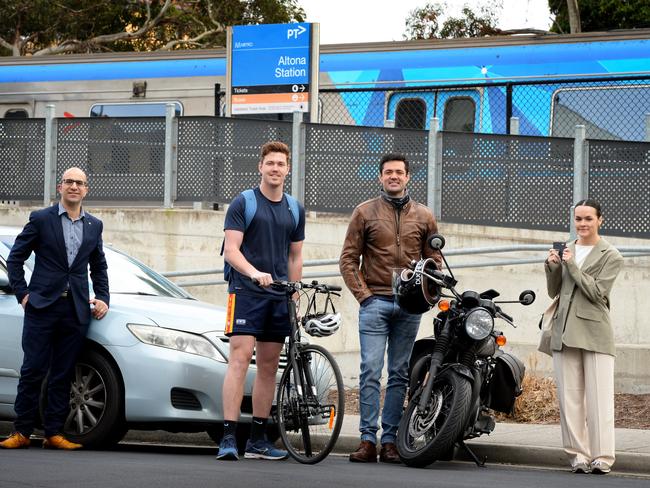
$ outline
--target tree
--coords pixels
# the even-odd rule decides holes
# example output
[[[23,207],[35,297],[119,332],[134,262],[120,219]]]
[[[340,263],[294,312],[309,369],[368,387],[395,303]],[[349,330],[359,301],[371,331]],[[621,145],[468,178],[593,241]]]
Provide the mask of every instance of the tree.
[[[581,28],[580,15],[578,4],[578,0],[567,0],[567,13],[569,21],[570,31],[572,33],[577,33],[581,32]]]
[[[579,9],[580,31],[589,32],[617,29],[650,28],[650,2],[646,0],[575,0]],[[568,7],[567,2],[573,0],[548,0],[549,10],[555,18],[551,31],[560,33],[573,32],[570,28]]]
[[[489,35],[496,35],[502,32],[496,26],[498,13],[502,8],[502,0],[493,0],[479,7],[477,12],[467,5],[463,5],[461,17],[449,17],[445,18],[444,13],[449,8],[446,2],[428,3],[423,7],[411,11],[406,21],[406,28],[405,39],[457,38],[466,37],[479,37]]]
[[[0,54],[10,54],[15,56],[112,51],[138,51],[204,48],[225,46],[226,25],[297,22],[304,21],[305,13],[295,0],[57,0],[0,0],[0,10],[3,18],[0,22]]]

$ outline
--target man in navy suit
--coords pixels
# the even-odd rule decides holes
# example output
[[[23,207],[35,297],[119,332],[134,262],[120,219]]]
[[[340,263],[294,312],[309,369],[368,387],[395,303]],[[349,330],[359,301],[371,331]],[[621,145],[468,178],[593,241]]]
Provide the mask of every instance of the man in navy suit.
[[[24,229],[17,237],[7,260],[9,280],[16,297],[25,310],[22,344],[24,356],[14,409],[16,413],[15,432],[0,444],[3,448],[28,448],[39,409],[39,397],[43,380],[48,374],[47,393],[47,405],[44,412],[44,436],[43,447],[55,449],[79,449],[81,445],[67,440],[61,433],[69,408],[70,386],[75,363],[82,348],[91,317],[102,319],[108,311],[109,293],[107,266],[102,245],[102,222],[82,209],[82,202],[88,191],[86,174],[80,168],[70,168],[64,172],[61,183],[56,186],[61,198],[58,204],[32,213]],[[25,281],[23,265],[33,251],[35,255],[35,263],[29,287]],[[95,297],[89,299],[88,267]]]

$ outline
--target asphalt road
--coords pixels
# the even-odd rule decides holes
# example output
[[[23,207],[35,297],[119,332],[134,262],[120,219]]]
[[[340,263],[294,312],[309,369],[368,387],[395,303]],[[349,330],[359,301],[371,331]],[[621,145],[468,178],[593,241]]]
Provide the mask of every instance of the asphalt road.
[[[456,487],[543,488],[572,486],[570,488],[627,487],[647,487],[650,479],[612,474],[604,476],[590,475],[576,475],[566,471],[493,465],[483,468],[464,462],[436,463],[425,469],[417,469],[400,466],[380,464],[367,465],[350,463],[345,456],[332,455],[316,466],[301,465],[292,460],[280,461],[241,460],[236,462],[215,461],[215,448],[121,444],[115,451],[81,451],[73,452],[51,451],[33,447],[27,450],[0,451],[0,488],[44,487],[89,488],[116,488],[139,487],[172,488],[224,487],[341,488],[362,488],[437,487],[452,488]]]

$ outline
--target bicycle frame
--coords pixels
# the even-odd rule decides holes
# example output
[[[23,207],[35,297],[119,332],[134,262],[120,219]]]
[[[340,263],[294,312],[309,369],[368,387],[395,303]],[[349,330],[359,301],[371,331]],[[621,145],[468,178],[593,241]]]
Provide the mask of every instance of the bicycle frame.
[[[317,293],[327,294],[327,301],[332,291],[341,289],[316,282],[309,283],[295,282],[275,282],[272,286],[277,290],[282,290],[286,296],[291,329],[287,345],[287,368],[283,374],[277,394],[278,421],[282,438],[292,456],[301,463],[313,464],[325,458],[332,449],[340,431],[344,409],[344,395],[342,377],[339,369],[330,353],[320,346],[303,342],[301,334],[302,326],[297,305],[292,298],[296,292],[303,292],[308,301],[305,317],[309,317],[309,311],[317,309],[315,297]],[[331,388],[335,395],[331,400],[328,395]],[[322,426],[325,430],[320,433],[318,426]]]

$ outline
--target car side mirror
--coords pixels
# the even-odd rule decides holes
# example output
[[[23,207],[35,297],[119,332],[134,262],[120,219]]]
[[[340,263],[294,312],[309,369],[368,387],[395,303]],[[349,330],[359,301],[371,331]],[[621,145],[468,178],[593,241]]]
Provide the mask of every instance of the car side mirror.
[[[3,270],[0,270],[0,291],[2,291],[6,293],[11,293],[12,291],[9,281],[7,273]]]

